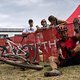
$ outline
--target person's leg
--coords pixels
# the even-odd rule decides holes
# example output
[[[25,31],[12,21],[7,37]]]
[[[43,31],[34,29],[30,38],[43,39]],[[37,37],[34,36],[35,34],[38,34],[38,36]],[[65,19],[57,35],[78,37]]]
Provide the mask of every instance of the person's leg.
[[[80,63],[80,52],[76,53],[77,54],[73,57],[73,61],[74,65],[79,65]]]
[[[57,67],[58,59],[59,58],[51,56],[49,57],[50,67],[53,69],[50,71],[48,71],[44,73],[44,76],[56,76],[61,75],[61,72],[57,70],[58,66]]]
[[[62,67],[65,67],[73,65],[77,65],[80,64],[80,55],[78,54],[77,53],[74,57],[68,58],[60,61],[60,65],[58,66]]]
[[[55,63],[58,63],[58,58],[53,56],[50,56],[49,58],[49,62],[52,69],[53,70],[58,68],[57,64]]]

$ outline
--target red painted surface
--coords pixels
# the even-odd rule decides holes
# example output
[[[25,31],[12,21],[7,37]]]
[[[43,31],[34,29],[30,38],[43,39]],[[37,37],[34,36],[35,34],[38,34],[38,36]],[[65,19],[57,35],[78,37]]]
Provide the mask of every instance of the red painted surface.
[[[57,48],[56,50],[55,45],[52,44],[54,44],[54,40],[61,38],[59,36],[59,35],[55,29],[48,29],[44,30],[38,33],[32,33],[29,35],[27,35],[29,36],[25,38],[21,44],[22,38],[21,36],[15,36],[10,38],[14,41],[13,42],[19,45],[20,43],[21,45],[28,44],[32,44],[36,46],[36,50],[37,49],[39,48],[39,44],[41,44],[40,47],[41,51],[42,49],[43,53],[44,61],[47,61],[49,56],[53,55],[56,56],[57,56]],[[74,31],[73,24],[66,25],[68,26],[68,34],[69,36],[73,36]],[[4,46],[5,45],[6,39],[0,39],[0,46]],[[34,56],[33,55],[33,53],[31,53],[30,57]],[[37,57],[38,61],[39,59],[39,54]]]
[[[66,21],[69,23],[73,23],[73,19],[75,18],[79,18],[80,20],[80,4],[75,10]]]

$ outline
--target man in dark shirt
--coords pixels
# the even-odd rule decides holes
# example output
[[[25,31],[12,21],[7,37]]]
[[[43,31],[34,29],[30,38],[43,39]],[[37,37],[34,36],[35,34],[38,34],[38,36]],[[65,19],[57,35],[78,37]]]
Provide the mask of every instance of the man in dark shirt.
[[[75,47],[74,51],[76,52],[80,52],[80,19],[76,18],[74,18],[73,22],[74,26],[75,36],[77,37],[78,41],[79,41],[77,46]]]
[[[50,65],[52,69],[52,71],[48,71],[43,74],[46,76],[57,76],[61,74],[62,73],[58,70],[58,66],[62,66],[60,67],[64,66],[68,66],[78,64],[80,64],[80,55],[76,53],[75,53],[74,49],[76,46],[76,44],[78,40],[76,36],[70,37],[68,37],[68,33],[67,32],[68,30],[66,26],[62,27],[60,27],[60,26],[56,28],[61,37],[62,38],[58,41],[57,42],[57,47],[59,56],[57,57],[52,56],[50,57],[49,58]]]

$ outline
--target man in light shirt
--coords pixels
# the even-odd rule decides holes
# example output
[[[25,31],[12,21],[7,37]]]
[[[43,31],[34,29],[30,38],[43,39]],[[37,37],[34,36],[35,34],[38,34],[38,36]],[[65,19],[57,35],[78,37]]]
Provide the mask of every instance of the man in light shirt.
[[[23,35],[25,32],[26,34],[29,33],[35,32],[36,30],[33,25],[33,23],[34,23],[32,19],[29,19],[28,24],[29,24],[29,28],[25,28],[23,31]]]

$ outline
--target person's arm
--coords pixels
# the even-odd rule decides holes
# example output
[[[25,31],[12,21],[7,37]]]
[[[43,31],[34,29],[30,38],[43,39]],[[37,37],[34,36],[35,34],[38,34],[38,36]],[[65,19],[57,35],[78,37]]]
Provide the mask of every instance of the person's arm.
[[[62,53],[62,49],[60,48],[58,48],[58,53],[60,58],[65,59],[65,58]]]
[[[38,26],[36,26],[37,30],[34,32],[41,32],[42,30],[43,29]]]
[[[26,28],[25,28],[22,33],[22,37],[24,38],[28,36],[30,34]]]
[[[62,53],[62,49],[61,48],[59,40],[56,44],[57,46],[58,54],[60,58],[65,59]]]
[[[80,52],[80,44],[79,44],[72,50],[77,53],[78,52]]]
[[[24,33],[23,31],[22,36],[28,37],[27,36],[31,33]]]
[[[71,51],[76,53],[79,52],[80,52],[80,43],[77,42],[79,42],[79,38],[78,38],[80,35],[78,34],[77,34],[73,37],[72,38],[76,43],[77,44],[76,47]]]
[[[26,36],[30,34],[31,33],[22,32],[22,36]]]

